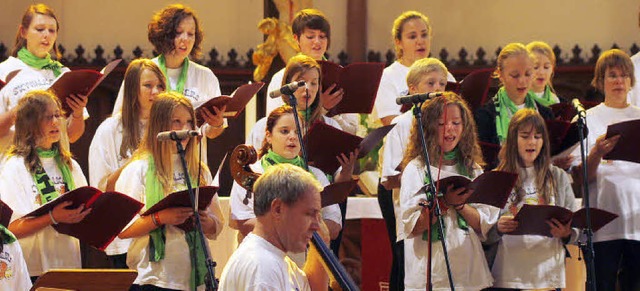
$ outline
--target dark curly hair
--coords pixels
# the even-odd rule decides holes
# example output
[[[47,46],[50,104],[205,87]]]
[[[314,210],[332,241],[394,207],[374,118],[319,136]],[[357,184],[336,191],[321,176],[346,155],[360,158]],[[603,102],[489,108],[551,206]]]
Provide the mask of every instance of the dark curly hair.
[[[174,41],[176,36],[176,30],[182,20],[189,17],[193,17],[196,26],[195,39],[194,45],[190,55],[191,58],[198,58],[201,54],[201,49],[200,45],[203,39],[203,33],[194,10],[181,4],[172,4],[159,11],[153,16],[151,21],[148,25],[148,39],[152,44],[156,52],[160,54],[167,53],[175,49],[175,45]]]

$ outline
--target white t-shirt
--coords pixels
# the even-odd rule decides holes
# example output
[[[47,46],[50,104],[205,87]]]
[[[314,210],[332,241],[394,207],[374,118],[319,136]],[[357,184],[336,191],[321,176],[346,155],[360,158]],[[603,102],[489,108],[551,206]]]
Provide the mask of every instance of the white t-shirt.
[[[4,244],[3,247],[2,252],[0,252],[0,290],[30,290],[32,286],[26,262],[23,256],[22,250],[18,241],[15,241],[10,244]]]
[[[39,276],[50,269],[81,268],[79,240],[70,236],[59,233],[50,225],[32,235],[19,239],[28,268],[30,276]],[[12,222],[35,210],[41,206],[39,202],[39,194],[32,175],[27,169],[22,157],[12,156],[7,158],[0,173],[0,189],[3,201],[14,211],[11,218]],[[55,162],[54,158],[43,158],[41,161],[44,169],[56,188],[61,193],[66,192],[62,175]],[[79,164],[72,159],[72,174],[76,188],[88,185]]]
[[[636,82],[635,86],[632,87],[628,94],[628,102],[633,105],[636,106],[640,106],[640,85],[637,83],[640,82],[640,51],[633,56],[631,58],[634,68],[634,73]]]
[[[148,284],[163,288],[183,290],[189,290],[190,286],[191,259],[189,253],[189,247],[186,240],[184,231],[172,225],[165,225],[165,258],[159,262],[149,262],[149,235],[142,236],[133,238],[127,254],[127,265],[139,273],[133,284],[143,285]],[[139,201],[146,204],[145,180],[149,162],[145,159],[140,159],[131,162],[124,168],[115,185],[115,190],[126,194]],[[186,189],[185,181],[178,155],[172,155],[174,172],[174,184],[173,191],[178,191]],[[216,228],[217,233],[212,236],[207,235],[207,239],[215,239],[222,229],[222,225],[218,224]],[[211,185],[212,179],[210,172],[205,170],[206,185]],[[210,206],[211,211],[219,205],[217,193]],[[137,214],[132,220],[130,225],[141,216]],[[204,290],[205,285],[201,285],[197,290]]]
[[[127,158],[123,159],[120,154],[120,147],[122,143],[123,133],[121,118],[120,114],[105,119],[97,129],[94,136],[89,149],[89,171],[90,185],[99,189],[105,192],[108,177],[127,162],[132,153],[130,151]],[[105,251],[107,255],[117,255],[126,253],[130,245],[131,239],[121,239],[117,237],[106,247]],[[144,130],[145,125],[141,123],[141,134]]]
[[[590,206],[609,211],[620,216],[594,233],[594,242],[624,239],[640,241],[640,223],[635,223],[640,221],[640,175],[640,164],[625,161],[613,160],[602,160],[597,170],[595,183],[589,183]],[[608,125],[630,120],[640,119],[640,108],[632,105],[622,109],[611,108],[602,103],[586,111],[587,124],[589,133],[587,137],[587,147],[589,152],[593,148],[597,137],[606,133]],[[571,154],[580,158],[580,151],[579,147]],[[576,159],[574,163],[578,164],[580,159]]]
[[[535,235],[512,235],[504,234],[499,242],[497,252],[492,269],[494,280],[494,287],[522,289],[538,289],[565,288],[565,251],[561,239]],[[521,202],[516,203],[517,193],[513,190],[502,212],[506,215],[514,216],[524,204],[536,205],[540,203],[539,195],[535,183],[535,170],[532,166],[525,170],[523,185],[524,196]],[[568,176],[564,171],[557,171],[566,177],[559,178],[554,176],[558,188],[571,188]],[[555,197],[551,196],[545,205],[557,205],[575,211],[575,200],[571,198],[566,205],[558,205]],[[559,185],[562,180],[563,185]]]
[[[358,129],[359,121],[359,114],[351,113],[344,114],[339,114],[330,118],[337,122],[343,130],[352,134],[356,134]],[[268,86],[268,92],[272,92],[281,88],[285,69],[283,68],[272,76],[272,78]],[[280,97],[276,98],[272,98],[268,97],[266,104],[266,117],[275,109],[286,104]],[[321,87],[320,90],[324,90]]]
[[[255,123],[245,143],[254,147],[258,151],[262,146],[265,136],[267,117],[263,117]],[[323,119],[325,123],[335,128],[342,130],[339,124],[334,120],[323,115]],[[300,120],[302,128],[304,126],[301,119]]]
[[[250,232],[245,238],[227,262],[222,272],[220,283],[220,290],[271,290],[275,291],[286,290],[311,290],[305,273],[288,257],[286,253],[279,249],[263,238]]]
[[[221,95],[220,84],[218,79],[209,68],[198,64],[190,60],[184,87],[183,95],[189,99],[195,107],[213,98]],[[120,88],[112,114],[120,113],[123,104],[124,86],[124,82]],[[171,88],[175,88],[178,79],[182,68],[176,69],[168,69],[169,81]],[[158,64],[158,57],[152,59],[152,61]],[[171,72],[178,71],[177,79],[173,73]]]
[[[442,215],[445,227],[445,239],[456,290],[478,290],[492,286],[493,280],[486,261],[482,247],[481,242],[485,240],[490,229],[497,221],[499,213],[499,208],[481,204],[468,204],[477,210],[480,216],[481,232],[477,233],[469,226],[469,230],[463,230],[458,226],[457,215],[454,209],[450,209]],[[426,167],[419,166],[418,160],[414,159],[407,165],[402,175],[400,192],[402,228],[399,232],[398,241],[404,239],[405,263],[405,290],[425,290],[427,280],[425,271],[427,266],[427,241],[422,239],[422,235],[412,235],[411,233],[417,222],[422,208],[418,203],[427,198],[426,194],[419,190],[423,187]],[[434,242],[432,246],[432,272],[433,276],[432,281],[434,290],[449,290],[449,283],[441,242]],[[440,174],[440,179],[457,174],[454,166],[443,166]],[[431,166],[431,173],[437,180],[439,170],[438,168]],[[482,171],[478,169],[474,173],[477,177]]]
[[[0,90],[0,114],[8,112],[18,105],[18,101],[28,92],[34,90],[47,90],[56,79],[52,70],[46,69],[36,69],[27,65],[19,59],[14,57],[10,57],[0,64],[0,80],[5,81],[7,74],[19,69],[20,71],[7,85]],[[15,130],[13,125],[8,134],[0,137],[0,157],[4,156],[4,152],[11,144]],[[64,73],[70,70],[64,66],[60,71]],[[89,117],[85,110],[85,117]]]

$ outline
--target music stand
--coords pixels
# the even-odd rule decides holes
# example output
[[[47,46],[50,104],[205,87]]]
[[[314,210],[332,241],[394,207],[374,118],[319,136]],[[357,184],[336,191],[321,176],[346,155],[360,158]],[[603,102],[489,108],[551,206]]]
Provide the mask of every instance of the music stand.
[[[115,269],[53,269],[41,275],[30,290],[32,291],[55,290],[64,290],[83,291],[87,290],[98,291],[127,290],[131,287],[137,275],[137,271],[133,270]]]

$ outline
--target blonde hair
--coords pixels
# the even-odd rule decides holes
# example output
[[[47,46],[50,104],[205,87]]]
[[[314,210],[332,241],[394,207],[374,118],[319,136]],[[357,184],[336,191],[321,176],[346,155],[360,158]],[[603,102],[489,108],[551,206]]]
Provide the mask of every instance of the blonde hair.
[[[409,73],[407,75],[406,81],[408,86],[418,86],[423,76],[432,72],[438,72],[442,73],[445,77],[448,75],[448,71],[446,67],[440,60],[433,58],[424,58],[416,61],[411,65]]]
[[[394,49],[396,54],[396,58],[401,59],[403,55],[402,49],[397,45],[395,43],[402,40],[402,35],[405,23],[410,20],[415,19],[421,19],[425,23],[429,37],[432,35],[432,30],[429,18],[425,15],[419,12],[415,11],[405,11],[399,16],[394,20],[393,26],[391,32],[392,37],[394,45]]]
[[[437,166],[439,160],[442,155],[442,150],[438,142],[438,129],[439,125],[437,120],[441,118],[446,106],[457,106],[461,113],[463,130],[458,144],[459,154],[457,161],[466,169],[467,173],[473,173],[475,164],[483,167],[484,163],[481,150],[479,146],[476,131],[476,124],[471,111],[466,102],[459,96],[452,92],[444,92],[442,96],[434,98],[430,101],[424,103],[422,107],[422,121],[426,144],[431,164]],[[421,142],[421,137],[418,130],[418,124],[416,120],[413,121],[408,147],[400,167],[404,169],[409,162],[416,158],[421,165],[424,165],[424,159]]]
[[[136,59],[130,63],[125,73],[123,84],[124,90],[123,106],[121,113],[121,120],[123,128],[122,137],[122,142],[119,151],[120,156],[125,159],[129,157],[129,153],[135,151],[140,142],[142,129],[140,127],[140,110],[141,106],[139,101],[140,85],[140,79],[144,70],[148,70],[155,74],[165,89],[166,87],[165,78],[159,67],[152,61],[148,59]]]
[[[8,155],[15,155],[23,157],[27,168],[31,173],[42,167],[36,150],[38,142],[44,136],[41,127],[42,122],[46,117],[45,115],[48,107],[53,104],[60,112],[61,116],[64,116],[59,99],[51,91],[35,90],[27,93],[20,99],[17,108],[15,127],[15,133],[12,146],[8,150]],[[72,170],[73,166],[71,161],[72,155],[69,149],[69,145],[64,118],[60,117],[60,140],[52,145],[52,149],[57,149],[63,162],[71,168]]]
[[[156,170],[156,174],[166,193],[171,193],[173,185],[173,173],[172,148],[175,147],[175,143],[163,142],[157,142],[157,134],[163,131],[167,131],[171,130],[173,115],[176,109],[180,107],[186,108],[189,112],[194,123],[196,119],[193,107],[188,99],[181,94],[174,92],[165,92],[158,95],[151,108],[149,123],[139,148],[135,155],[135,159],[145,159],[150,155],[154,159]],[[185,156],[190,177],[197,177],[199,164],[203,169],[200,175],[200,186],[204,186],[206,182],[204,178],[204,173],[208,171],[206,164],[200,163],[199,156],[197,149],[198,142],[198,138],[190,138],[185,148],[186,153]]]
[[[501,50],[498,56],[496,61],[497,65],[493,75],[494,78],[499,78],[502,71],[504,71],[504,64],[507,59],[511,57],[517,56],[521,56],[521,55],[529,57],[529,59],[533,61],[534,56],[531,53],[525,46],[524,44],[520,43],[509,43]]]
[[[636,81],[634,71],[634,66],[629,56],[624,51],[617,49],[611,49],[602,53],[598,59],[594,71],[594,76],[592,80],[591,85],[602,92],[604,92],[604,80],[607,68],[618,68],[631,79],[631,88],[635,85]]]
[[[523,185],[524,177],[521,175],[525,172],[520,169],[525,167],[518,150],[518,143],[519,131],[531,127],[534,133],[542,134],[543,138],[543,144],[539,154],[534,161],[535,177],[535,184],[538,191],[539,195],[543,197],[546,203],[549,203],[551,197],[557,189],[557,186],[551,172],[551,161],[549,137],[545,122],[541,115],[535,109],[524,108],[516,112],[512,118],[509,125],[507,137],[500,151],[499,155],[500,163],[495,170],[505,171],[519,174],[514,190],[517,195],[515,202],[517,205],[524,197]]]
[[[531,53],[537,53],[546,56],[550,60],[552,67],[552,71],[551,76],[548,82],[548,84],[553,92],[552,80],[554,75],[557,60],[552,48],[546,43],[542,41],[533,41],[526,45],[526,49]]]

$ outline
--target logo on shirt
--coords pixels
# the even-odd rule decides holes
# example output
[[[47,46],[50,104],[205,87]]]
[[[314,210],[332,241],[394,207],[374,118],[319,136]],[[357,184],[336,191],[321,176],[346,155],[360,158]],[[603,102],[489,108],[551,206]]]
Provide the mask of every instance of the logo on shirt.
[[[10,279],[14,277],[14,269],[11,265],[12,259],[11,254],[5,251],[3,251],[0,255],[0,280]]]

